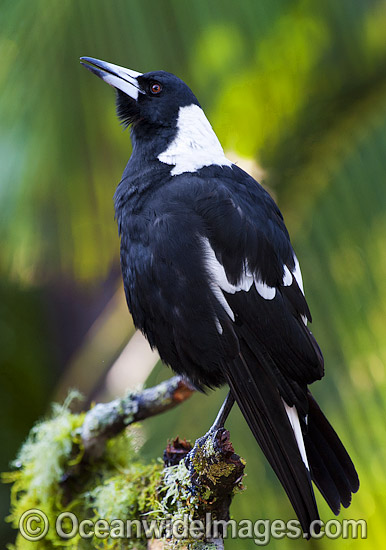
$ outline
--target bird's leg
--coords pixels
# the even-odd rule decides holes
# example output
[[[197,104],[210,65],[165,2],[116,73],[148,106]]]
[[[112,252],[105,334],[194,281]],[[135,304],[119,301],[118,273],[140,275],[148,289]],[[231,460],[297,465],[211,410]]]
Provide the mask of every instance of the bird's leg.
[[[226,431],[224,427],[225,422],[231,410],[235,400],[231,391],[230,390],[222,405],[213,424],[207,433],[203,436],[196,440],[195,444],[192,450],[193,457],[197,449],[202,447],[208,439],[212,439],[213,444],[221,433],[220,438]],[[218,446],[218,440],[216,444]]]
[[[234,396],[230,390],[222,405],[214,422],[209,431],[209,432],[213,432],[219,429],[224,427],[225,422],[232,408],[235,401]]]

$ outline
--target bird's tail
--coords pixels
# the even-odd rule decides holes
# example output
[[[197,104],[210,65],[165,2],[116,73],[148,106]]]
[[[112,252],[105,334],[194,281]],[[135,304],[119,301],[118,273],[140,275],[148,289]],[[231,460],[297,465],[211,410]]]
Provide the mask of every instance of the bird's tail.
[[[306,466],[299,450],[294,431],[275,383],[268,370],[256,364],[256,357],[248,357],[248,350],[244,349],[226,370],[227,382],[255,438],[283,486],[298,517],[304,533],[309,534],[312,522],[319,519],[318,512],[312,487],[310,472]]]
[[[337,515],[340,510],[340,504],[347,508],[351,501],[351,495],[359,489],[359,479],[352,461],[346,450],[335,431],[319,407],[312,395],[308,392],[309,411],[307,424],[304,435],[304,442],[308,460],[310,465],[311,477],[333,512]]]
[[[254,436],[285,490],[296,513],[305,534],[309,536],[312,522],[319,519],[317,507],[311,481],[312,479],[335,514],[339,512],[340,504],[346,507],[350,504],[352,492],[356,492],[359,486],[359,480],[354,466],[348,454],[336,433],[323,414],[311,394],[307,395],[309,408],[307,425],[302,418],[300,422],[295,407],[286,406],[279,394],[276,382],[261,355],[257,365],[255,354],[249,356],[249,348],[245,348],[226,370],[227,380],[233,394]],[[312,524],[313,531],[317,533],[319,522]]]

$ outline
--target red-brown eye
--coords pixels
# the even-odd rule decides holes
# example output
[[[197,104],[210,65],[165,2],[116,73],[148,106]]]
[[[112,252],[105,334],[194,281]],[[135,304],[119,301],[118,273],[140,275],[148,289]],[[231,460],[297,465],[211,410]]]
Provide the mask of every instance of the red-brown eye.
[[[150,86],[150,90],[153,95],[155,95],[159,94],[162,90],[162,86],[161,84],[157,82],[153,82]]]

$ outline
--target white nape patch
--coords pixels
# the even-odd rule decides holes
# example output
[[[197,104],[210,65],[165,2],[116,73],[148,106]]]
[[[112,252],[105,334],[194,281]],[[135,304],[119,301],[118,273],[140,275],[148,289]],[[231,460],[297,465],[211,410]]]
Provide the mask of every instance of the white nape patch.
[[[215,253],[210,244],[208,238],[201,238],[204,250],[205,263],[210,280],[210,285],[214,294],[229,316],[234,321],[235,319],[234,314],[224,296],[223,291],[232,294],[242,291],[248,292],[254,283],[258,293],[265,299],[270,300],[274,298],[276,294],[276,288],[267,285],[251,273],[247,265],[245,267],[244,273],[237,285],[234,285],[229,282],[223,265],[217,259]],[[220,335],[223,328],[216,317],[216,325]]]
[[[171,174],[176,175],[188,172],[194,172],[205,166],[215,165],[224,166],[231,166],[232,162],[226,158],[221,145],[202,109],[197,105],[193,104],[188,106],[180,107],[177,122],[177,135],[173,141],[164,152],[158,155],[158,159],[165,164],[174,165]]]
[[[297,411],[295,406],[289,407],[286,402],[282,399],[288,417],[293,430],[300,453],[303,461],[308,470],[310,470],[307,457],[301,428]]]
[[[291,285],[293,281],[293,277],[292,274],[287,266],[285,264],[284,268],[283,285],[285,286],[289,286]]]
[[[295,268],[293,272],[293,275],[295,278],[299,287],[303,294],[304,296],[304,292],[302,276],[298,259],[297,258],[294,254]]]

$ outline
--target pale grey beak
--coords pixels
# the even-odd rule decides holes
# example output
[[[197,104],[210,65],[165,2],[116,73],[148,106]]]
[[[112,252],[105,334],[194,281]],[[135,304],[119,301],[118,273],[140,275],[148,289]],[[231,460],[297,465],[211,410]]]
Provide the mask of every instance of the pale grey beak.
[[[136,101],[139,93],[144,93],[141,89],[137,79],[137,78],[143,74],[111,63],[110,63],[90,57],[81,57],[81,64],[110,85],[123,92]]]

